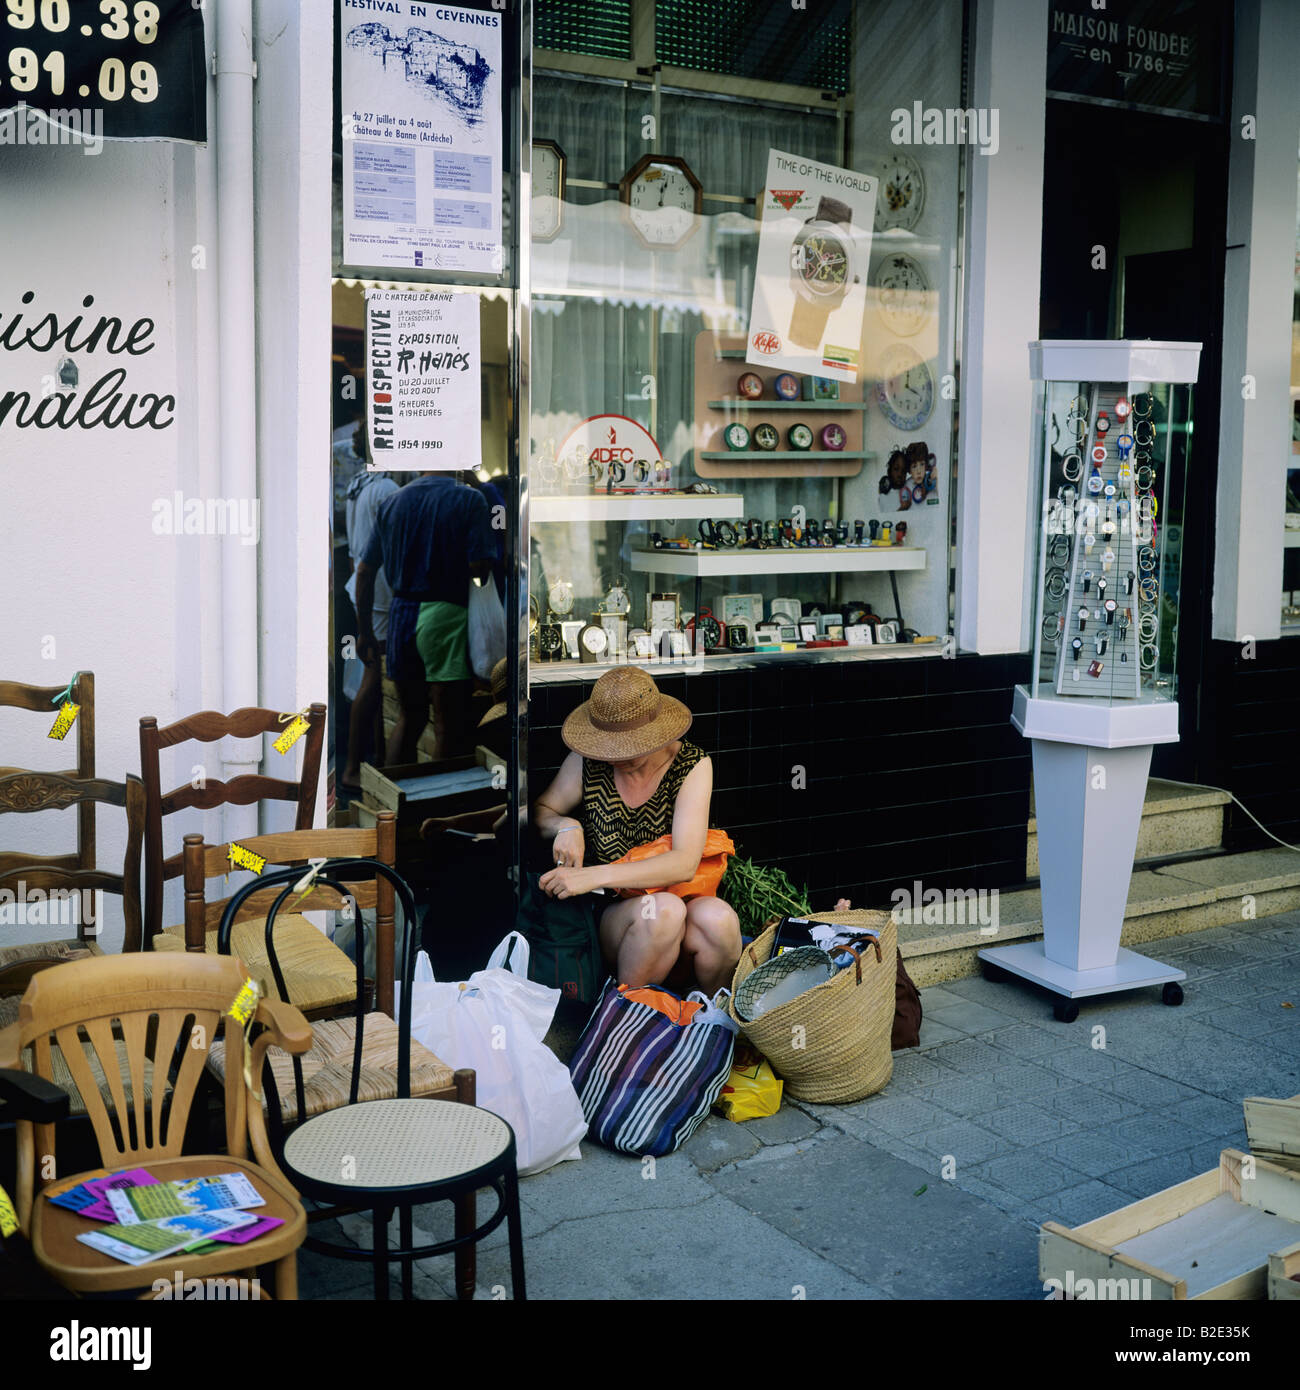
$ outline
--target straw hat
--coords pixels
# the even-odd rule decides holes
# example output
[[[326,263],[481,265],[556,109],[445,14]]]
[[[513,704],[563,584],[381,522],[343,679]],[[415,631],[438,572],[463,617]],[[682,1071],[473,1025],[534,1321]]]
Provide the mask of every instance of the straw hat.
[[[491,672],[490,685],[493,705],[478,723],[480,728],[498,719],[505,717],[508,711],[506,697],[508,662],[504,657],[495,664]]]
[[[562,739],[569,749],[594,760],[611,762],[637,759],[683,736],[692,722],[692,714],[682,702],[660,693],[652,677],[640,667],[627,666],[608,671],[595,682],[590,699],[573,711],[562,726]]]

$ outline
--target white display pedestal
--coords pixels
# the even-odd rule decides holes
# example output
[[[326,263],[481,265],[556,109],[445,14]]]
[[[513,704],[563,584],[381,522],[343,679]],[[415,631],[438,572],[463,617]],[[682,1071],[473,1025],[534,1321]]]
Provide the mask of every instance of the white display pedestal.
[[[1173,985],[1165,994],[1166,1003],[1182,1002],[1177,983],[1186,973],[1119,946],[1154,744],[1178,741],[1178,709],[1172,700],[1109,707],[1056,696],[1030,698],[1025,687],[1016,688],[1012,722],[1032,743],[1044,934],[1044,941],[981,950],[978,957],[992,966],[1036,983],[1068,1000],[1158,984]],[[1067,1021],[1077,1016],[1077,1005],[1057,1004],[1057,1017]]]

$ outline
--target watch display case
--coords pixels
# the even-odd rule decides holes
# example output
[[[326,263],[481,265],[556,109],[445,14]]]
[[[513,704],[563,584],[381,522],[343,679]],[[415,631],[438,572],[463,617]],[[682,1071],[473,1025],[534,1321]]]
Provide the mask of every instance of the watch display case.
[[[1192,438],[1191,387],[1197,372],[1200,345],[1144,341],[1066,342],[1035,343],[1031,348],[1035,393],[1033,469],[1038,498],[1033,590],[1034,661],[1028,699],[1113,705],[1172,705],[1176,698],[1182,519]]]

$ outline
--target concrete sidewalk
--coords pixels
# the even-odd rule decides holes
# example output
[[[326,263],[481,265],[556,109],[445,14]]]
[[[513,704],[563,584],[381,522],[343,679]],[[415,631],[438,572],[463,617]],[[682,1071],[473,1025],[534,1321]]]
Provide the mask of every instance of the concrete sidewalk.
[[[1166,1008],[1154,989],[1082,1005],[1077,1023],[1056,1024],[1047,997],[1024,985],[969,978],[922,990],[925,1019],[920,1047],[896,1054],[893,1080],[881,1095],[847,1106],[786,1105],[772,1118],[739,1125],[711,1116],[680,1152],[652,1163],[583,1144],[583,1159],[521,1181],[527,1287],[532,1299],[1039,1299],[1036,1231],[1045,1219],[1079,1224],[1214,1166],[1223,1147],[1246,1147],[1240,1102],[1247,1095],[1288,1096],[1300,1093],[1300,911],[1162,941],[1150,953],[1187,971],[1185,1004]],[[369,1266],[300,1253],[301,1298],[371,1298]],[[478,1248],[479,1297],[507,1297],[509,1274],[503,1227]],[[416,1295],[428,1299],[452,1298],[452,1260],[446,1257],[417,1265]],[[440,1237],[450,1234],[449,1207],[417,1210],[416,1226]],[[368,1222],[344,1218],[350,1236],[368,1245]]]

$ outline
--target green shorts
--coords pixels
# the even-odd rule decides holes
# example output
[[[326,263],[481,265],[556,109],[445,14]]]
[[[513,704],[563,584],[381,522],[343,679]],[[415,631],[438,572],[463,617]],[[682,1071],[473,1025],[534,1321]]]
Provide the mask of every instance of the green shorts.
[[[426,681],[441,683],[472,680],[468,651],[468,609],[455,603],[438,601],[421,603],[416,625],[415,644],[424,664]]]

